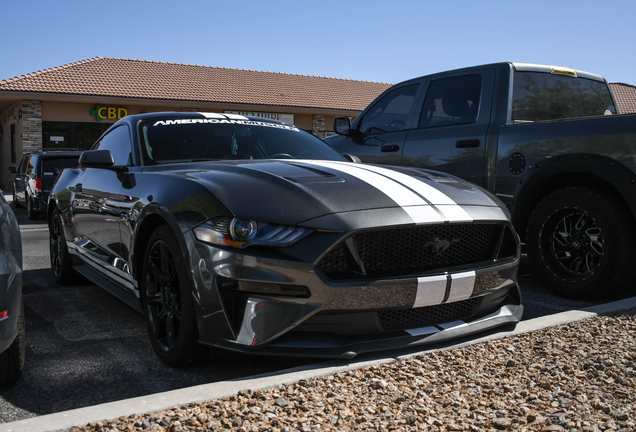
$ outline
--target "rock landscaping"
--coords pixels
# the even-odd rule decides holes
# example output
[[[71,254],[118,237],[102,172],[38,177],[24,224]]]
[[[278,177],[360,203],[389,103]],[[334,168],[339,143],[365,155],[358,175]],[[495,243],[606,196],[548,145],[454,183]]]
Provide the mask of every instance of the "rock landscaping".
[[[457,431],[636,431],[636,309],[607,316],[600,316],[502,339],[432,352],[398,361],[298,382],[263,390],[244,390],[230,397],[177,407],[157,413],[133,415],[72,428],[71,432],[90,431],[207,431],[226,430],[249,431],[346,431],[350,430]]]

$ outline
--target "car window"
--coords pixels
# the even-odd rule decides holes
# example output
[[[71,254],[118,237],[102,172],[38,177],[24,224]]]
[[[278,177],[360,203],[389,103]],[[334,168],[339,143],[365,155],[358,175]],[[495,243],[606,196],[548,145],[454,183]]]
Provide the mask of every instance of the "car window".
[[[468,75],[435,80],[431,81],[424,102],[419,122],[419,128],[475,123],[479,110],[482,80],[479,74]]]
[[[126,125],[122,125],[112,130],[93,146],[92,150],[110,150],[113,156],[116,165],[119,166],[132,165],[131,151],[132,147],[130,137],[129,130]]]
[[[607,85],[603,82],[577,77],[534,72],[515,72],[513,88],[512,120],[534,121],[581,117],[598,116],[606,114],[616,114],[617,111]]]
[[[407,86],[401,87],[389,93],[383,97],[368,109],[361,121],[359,129],[362,133],[373,134],[407,129],[406,121],[411,109],[419,83]]]
[[[34,170],[35,157],[30,157],[26,165],[26,174],[31,174]]]
[[[330,146],[318,138],[292,125],[245,119],[185,118],[148,120],[140,123],[140,134],[143,138],[141,148],[144,165],[185,162],[201,160],[276,159],[308,159],[345,161],[344,157]]]
[[[28,161],[30,157],[28,156],[24,156],[20,163],[19,167],[18,168],[18,172],[21,174],[25,174],[26,172],[26,167],[28,163]]]
[[[43,165],[42,172],[42,177],[49,177],[47,176],[55,177],[63,170],[67,168],[75,168],[79,165],[78,156],[75,157],[62,156],[58,157],[50,157],[43,158],[42,165]]]

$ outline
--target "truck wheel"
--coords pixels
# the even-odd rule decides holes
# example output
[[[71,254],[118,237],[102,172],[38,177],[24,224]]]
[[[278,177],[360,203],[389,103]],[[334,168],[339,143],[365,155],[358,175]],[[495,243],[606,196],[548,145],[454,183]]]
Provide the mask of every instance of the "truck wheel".
[[[616,293],[631,288],[630,282],[633,273],[635,252],[633,222],[627,213],[614,198],[599,190],[585,187],[568,187],[553,192],[542,200],[533,211],[527,229],[526,244],[528,253],[533,269],[541,281],[556,295],[572,299],[587,300],[600,297],[612,290]]]

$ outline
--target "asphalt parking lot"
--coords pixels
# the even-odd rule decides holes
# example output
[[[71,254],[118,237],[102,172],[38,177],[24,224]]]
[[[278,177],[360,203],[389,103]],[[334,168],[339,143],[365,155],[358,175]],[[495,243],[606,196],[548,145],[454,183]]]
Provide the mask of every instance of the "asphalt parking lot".
[[[53,281],[49,265],[48,232],[46,221],[28,221],[25,210],[18,208],[15,212],[20,222],[24,257],[24,282],[23,286],[26,324],[27,359],[24,373],[18,384],[0,390],[0,422],[9,422],[21,419],[203,384],[240,378],[315,363],[315,359],[257,357],[231,353],[216,354],[196,366],[185,369],[176,369],[165,366],[155,355],[148,339],[142,317],[123,303],[101,289],[87,282],[72,286],[60,287]],[[520,277],[525,307],[524,320],[605,302],[575,302],[554,297],[532,277],[530,270],[524,264]]]

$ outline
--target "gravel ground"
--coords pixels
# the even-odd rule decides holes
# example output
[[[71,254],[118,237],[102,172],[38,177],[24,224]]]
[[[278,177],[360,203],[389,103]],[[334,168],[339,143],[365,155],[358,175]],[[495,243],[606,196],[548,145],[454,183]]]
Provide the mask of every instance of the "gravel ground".
[[[235,396],[177,407],[157,413],[124,417],[111,421],[102,421],[69,430],[74,431],[201,431],[225,429],[251,431],[388,430],[425,431],[496,431],[500,430],[539,431],[571,431],[636,430],[636,309],[629,311],[590,319],[466,347],[433,352],[403,360],[257,391],[241,391]]]

